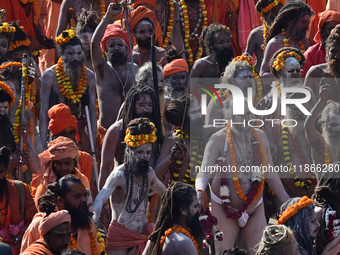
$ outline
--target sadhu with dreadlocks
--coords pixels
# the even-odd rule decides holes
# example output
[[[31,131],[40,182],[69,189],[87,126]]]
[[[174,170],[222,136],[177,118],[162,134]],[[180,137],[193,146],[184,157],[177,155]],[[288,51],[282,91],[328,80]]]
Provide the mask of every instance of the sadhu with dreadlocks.
[[[125,135],[125,132],[130,121],[136,118],[143,117],[149,118],[155,125],[157,130],[161,130],[162,125],[159,116],[159,107],[156,106],[157,97],[153,89],[145,85],[139,85],[131,88],[127,94],[121,114],[121,119],[110,126],[105,135],[103,143],[101,161],[99,180],[99,188],[103,187],[107,178],[110,175],[112,168],[124,163],[125,144],[123,143]],[[150,164],[153,168],[157,159],[157,155],[159,151],[158,148],[154,148],[153,154],[150,160]]]
[[[312,9],[308,5],[301,1],[290,1],[279,11],[278,15],[275,20],[271,27],[268,31],[266,37],[264,41],[264,57],[261,68],[260,73],[261,78],[269,78],[273,77],[271,73],[268,65],[271,58],[274,53],[278,50],[283,47],[293,47],[298,49],[304,52],[310,45],[308,40],[306,37],[306,33],[309,27],[310,22],[311,18],[314,13]]]
[[[158,195],[162,196],[166,188],[156,176],[155,172],[149,165],[149,161],[152,155],[152,144],[157,141],[156,130],[155,125],[146,118],[139,118],[131,121],[127,127],[124,140],[127,146],[126,149],[124,163],[115,168],[108,177],[103,188],[97,196],[93,205],[95,211],[93,217],[95,223],[98,223],[103,204],[110,198],[112,213],[112,221],[108,230],[106,242],[106,250],[110,253],[120,251],[120,254],[126,254],[135,248],[134,254],[141,254],[146,244],[147,240],[153,229],[152,225],[148,224],[147,214],[149,189],[155,191]]]
[[[180,181],[179,182],[173,183],[166,191],[163,196],[161,205],[157,220],[156,221],[155,230],[150,237],[147,246],[144,251],[143,255],[162,255],[183,254],[198,255],[205,233],[199,222],[199,210],[196,192],[194,188]]]

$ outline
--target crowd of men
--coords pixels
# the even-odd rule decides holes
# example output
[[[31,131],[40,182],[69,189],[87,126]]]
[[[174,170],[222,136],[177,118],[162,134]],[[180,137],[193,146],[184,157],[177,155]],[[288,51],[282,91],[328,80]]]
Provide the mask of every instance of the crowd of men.
[[[340,67],[340,4],[335,0],[302,1],[298,0],[155,0],[116,1],[104,0],[5,0],[0,2],[0,254],[10,255],[128,255],[223,254],[276,255],[340,255]]]

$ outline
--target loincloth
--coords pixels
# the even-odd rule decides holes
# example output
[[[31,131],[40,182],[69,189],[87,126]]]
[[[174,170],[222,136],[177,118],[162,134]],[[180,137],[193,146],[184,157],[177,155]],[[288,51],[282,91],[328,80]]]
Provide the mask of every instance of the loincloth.
[[[106,250],[122,250],[135,247],[134,255],[141,255],[145,247],[149,237],[153,231],[154,227],[154,224],[150,223],[145,227],[141,234],[134,231],[114,221],[112,221],[109,227],[105,244]]]

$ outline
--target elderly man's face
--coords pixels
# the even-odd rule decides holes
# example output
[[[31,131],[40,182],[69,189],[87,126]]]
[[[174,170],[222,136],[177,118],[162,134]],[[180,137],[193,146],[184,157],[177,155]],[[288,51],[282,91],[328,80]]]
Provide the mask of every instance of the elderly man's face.
[[[300,85],[303,83],[302,80],[301,67],[299,61],[294,57],[287,57],[285,61],[285,65],[281,72],[281,76],[284,80],[284,85],[287,86],[293,86]]]
[[[176,88],[177,87],[187,87],[188,73],[185,71],[181,71],[170,75],[170,81],[172,86]]]
[[[109,41],[106,54],[107,58],[111,63],[111,64],[116,66],[120,65],[124,65],[127,61],[128,55],[128,49],[126,45],[122,39],[118,38],[114,38]]]
[[[5,102],[0,102],[0,116],[8,115],[9,113],[9,108],[10,110],[9,103],[8,101],[3,101]]]
[[[253,98],[255,95],[255,90],[254,92],[256,82],[250,69],[251,68],[241,68],[236,71],[236,75],[235,78],[232,79],[233,84],[241,89],[244,95],[248,95],[248,87],[252,87],[253,89]]]
[[[79,45],[69,45],[65,47],[65,50],[62,56],[65,63],[69,63],[73,66],[79,66],[82,64],[83,56],[83,52],[82,45],[78,44]]]
[[[6,61],[7,61],[7,53],[9,45],[8,39],[6,35],[1,33],[0,34],[0,64],[1,64]]]

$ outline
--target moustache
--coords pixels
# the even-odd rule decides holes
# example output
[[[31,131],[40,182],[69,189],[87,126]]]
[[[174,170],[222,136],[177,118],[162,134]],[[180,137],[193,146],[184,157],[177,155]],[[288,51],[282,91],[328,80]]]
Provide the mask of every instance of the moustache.
[[[148,165],[148,161],[143,159],[142,159],[138,161],[137,166],[147,166]]]

